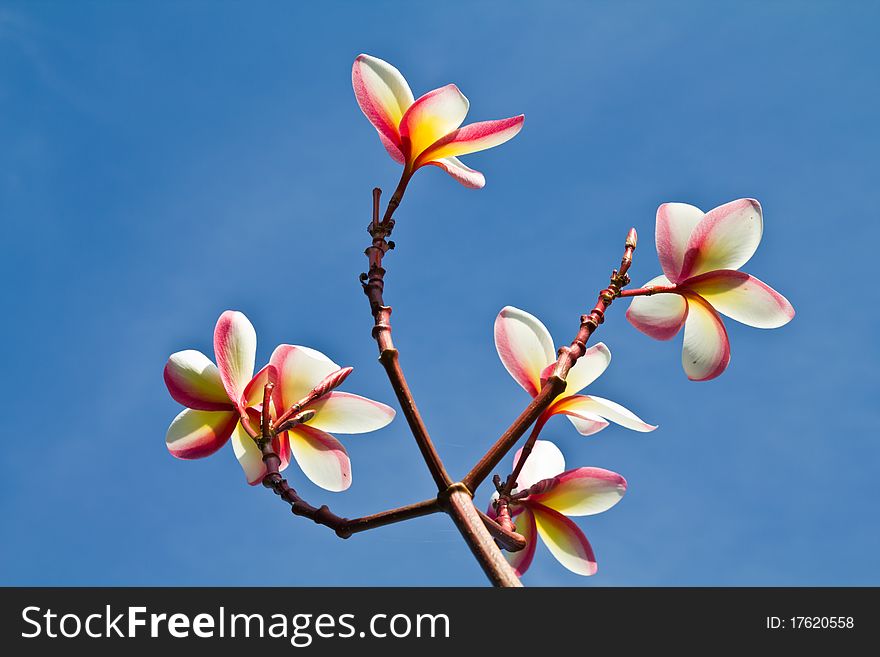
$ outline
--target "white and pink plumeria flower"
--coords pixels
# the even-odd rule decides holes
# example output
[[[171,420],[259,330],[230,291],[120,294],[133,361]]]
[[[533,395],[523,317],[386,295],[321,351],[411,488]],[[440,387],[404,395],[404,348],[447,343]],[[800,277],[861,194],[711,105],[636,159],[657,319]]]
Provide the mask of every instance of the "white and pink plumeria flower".
[[[684,327],[682,365],[689,379],[699,381],[715,378],[724,371],[730,361],[730,345],[725,327],[718,313],[747,325],[760,328],[776,328],[788,323],[796,313],[786,298],[757,278],[738,271],[754,254],[761,240],[763,228],[762,208],[755,199],[739,199],[720,206],[706,213],[694,206],[682,203],[665,203],[658,208],[656,222],[656,245],[663,274],[645,283],[645,288],[657,288],[662,291],[654,295],[634,297],[626,316],[637,329],[658,340],[670,340]]]
[[[435,89],[416,99],[402,74],[392,65],[382,60],[362,53],[355,60],[352,72],[352,82],[357,101],[363,113],[376,129],[383,144],[393,159],[405,167],[404,175],[408,176],[424,165],[433,165],[441,168],[467,187],[480,188],[486,184],[483,174],[468,167],[458,160],[458,156],[488,149],[506,142],[520,132],[524,119],[523,115],[505,119],[479,122],[460,127],[468,111],[469,101],[454,84]]]
[[[611,508],[622,498],[626,490],[626,480],[618,474],[601,468],[587,467],[565,470],[565,460],[560,450],[551,441],[537,440],[520,473],[515,491],[528,492],[526,496],[511,500],[509,508],[517,532],[525,538],[527,544],[521,551],[504,553],[518,576],[522,576],[533,562],[538,536],[558,561],[567,569],[577,574],[588,576],[597,573],[597,564],[591,545],[582,531],[569,517],[593,515]],[[514,457],[514,468],[521,455],[521,448]],[[488,515],[495,516],[494,501]]]
[[[580,434],[587,436],[601,431],[612,422],[636,431],[650,432],[658,427],[647,423],[619,404],[597,396],[577,394],[583,389],[597,379],[609,365],[611,358],[610,350],[603,342],[589,348],[570,370],[566,378],[566,388],[537,420],[534,431],[539,432],[551,417],[558,414],[567,416]],[[537,396],[545,379],[551,375],[557,359],[552,337],[544,325],[533,315],[510,305],[501,310],[494,324],[495,345],[502,362],[509,373],[532,397]]]
[[[186,407],[172,422],[166,436],[167,447],[173,456],[183,459],[203,458],[217,451],[232,439],[233,448],[250,484],[259,484],[267,473],[261,451],[242,425],[241,418],[248,417],[252,427],[259,427],[265,384],[274,384],[270,415],[273,419],[308,396],[310,392],[330,375],[343,369],[323,354],[307,347],[283,345],[276,348],[268,364],[255,375],[256,333],[246,315],[236,311],[225,311],[219,319],[214,332],[215,364],[200,351],[188,350],[172,354],[165,365],[164,378],[171,397]],[[328,432],[361,433],[382,428],[394,418],[395,411],[386,405],[352,394],[332,390],[302,407],[298,412],[312,410],[315,414],[305,422],[273,437],[273,449],[281,461],[280,470],[286,469],[292,457],[311,481],[326,490],[341,491],[351,486],[351,466],[345,447]]]

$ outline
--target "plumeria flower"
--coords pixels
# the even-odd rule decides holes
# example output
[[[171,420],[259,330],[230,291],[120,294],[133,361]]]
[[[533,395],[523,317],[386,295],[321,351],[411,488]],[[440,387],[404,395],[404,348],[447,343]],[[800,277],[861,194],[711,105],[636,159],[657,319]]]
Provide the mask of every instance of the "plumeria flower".
[[[761,206],[755,199],[739,199],[720,206],[706,213],[694,206],[682,203],[665,203],[658,208],[656,223],[656,245],[663,274],[649,281],[643,287],[658,288],[663,292],[648,296],[635,296],[626,316],[637,329],[658,340],[670,340],[685,326],[681,363],[689,379],[699,381],[715,378],[724,371],[730,360],[729,339],[719,313],[750,326],[761,328],[776,328],[788,323],[796,313],[786,298],[760,280],[738,270],[751,258],[760,243],[763,227]]]
[[[408,176],[424,165],[433,165],[441,168],[467,187],[480,188],[486,184],[483,174],[468,167],[458,160],[458,156],[488,149],[506,142],[520,132],[524,119],[523,115],[505,119],[479,122],[460,127],[468,111],[469,101],[454,84],[435,89],[415,100],[408,84],[400,72],[386,61],[361,53],[355,60],[352,72],[352,82],[357,101],[362,111],[378,132],[383,145],[394,160],[404,165],[404,176]]]
[[[275,385],[268,415],[273,419],[298,402],[307,398],[313,389],[335,372],[340,383],[348,373],[319,352],[305,347],[281,345],[275,351],[270,362],[255,375],[256,333],[246,315],[236,311],[225,311],[219,319],[214,332],[215,364],[199,351],[187,350],[171,354],[164,369],[164,378],[171,397],[186,407],[172,422],[166,436],[167,447],[173,456],[183,459],[203,458],[216,452],[231,439],[234,451],[251,485],[259,484],[267,473],[261,451],[242,425],[241,418],[247,417],[252,427],[259,430],[265,384]],[[351,485],[351,467],[345,448],[328,432],[357,433],[375,430],[388,424],[395,415],[390,407],[356,395],[331,390],[303,405],[297,412],[312,410],[315,414],[304,423],[273,437],[273,450],[281,460],[280,470],[284,470],[293,456],[304,472],[314,483],[328,490],[342,491]]]
[[[518,576],[526,572],[533,560],[539,536],[555,558],[570,571],[582,575],[594,575],[598,568],[591,545],[579,527],[568,518],[597,514],[614,506],[624,495],[627,485],[623,476],[601,468],[587,467],[565,470],[564,457],[556,445],[549,441],[537,440],[518,477],[517,491],[529,491],[525,497],[511,500],[509,508],[518,533],[526,539],[526,546],[518,552],[504,552]],[[515,454],[514,465],[518,462],[522,449]],[[494,517],[494,502],[488,513]]]
[[[603,342],[589,348],[570,370],[566,378],[566,388],[536,421],[534,432],[539,432],[551,417],[558,414],[566,415],[581,435],[592,435],[606,428],[612,422],[636,431],[650,432],[658,427],[647,423],[619,404],[597,396],[577,394],[601,375],[610,363],[612,353]],[[544,325],[535,316],[514,307],[506,306],[497,316],[494,327],[495,345],[502,362],[509,373],[532,397],[537,396],[545,379],[551,375],[557,359],[552,337]]]

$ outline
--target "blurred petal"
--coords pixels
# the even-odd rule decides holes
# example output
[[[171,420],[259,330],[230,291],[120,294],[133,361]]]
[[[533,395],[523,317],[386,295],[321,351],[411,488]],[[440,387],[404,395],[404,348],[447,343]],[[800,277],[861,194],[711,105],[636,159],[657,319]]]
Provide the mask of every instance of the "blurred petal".
[[[604,343],[600,342],[586,349],[585,353],[570,370],[566,378],[566,387],[561,396],[574,394],[585,388],[599,377],[606,370],[611,360],[611,352]]]
[[[556,511],[540,504],[528,504],[535,518],[538,533],[554,557],[566,568],[574,573],[587,576],[595,574],[597,567],[596,561],[591,546],[582,532],[572,521]]]
[[[180,404],[192,409],[210,411],[228,410],[233,407],[223,385],[218,369],[210,359],[200,352],[193,350],[186,350],[171,354],[164,369],[164,379],[171,397]]]
[[[238,420],[238,414],[234,411],[207,411],[186,409],[176,416],[172,422],[166,434],[166,442],[169,452],[178,459],[194,459],[206,457],[216,452],[227,442]]]
[[[689,379],[696,381],[708,380],[719,376],[729,364],[730,352],[728,337],[722,320],[711,306],[699,296],[694,294],[687,294],[688,314],[685,324],[684,339],[682,354],[682,364]]]
[[[434,160],[451,157],[455,157],[488,149],[499,145],[513,138],[521,130],[524,120],[524,114],[515,117],[499,120],[494,120],[475,123],[465,126],[442,137],[423,152],[416,161],[416,167]]]
[[[500,311],[494,325],[494,335],[496,348],[504,366],[517,382],[531,395],[536,396],[541,386],[541,373],[547,365],[556,359],[552,338],[544,325],[533,315],[508,305]]]
[[[685,203],[665,203],[658,208],[656,216],[655,238],[658,255],[662,269],[669,280],[677,282],[682,268],[684,256],[690,235],[696,226],[704,216],[703,211],[696,207]]]
[[[391,422],[395,415],[395,411],[387,405],[354,394],[333,391],[307,407],[316,411],[315,416],[305,424],[325,431],[348,434],[369,432],[382,428]]]
[[[759,245],[763,229],[761,205],[755,199],[740,199],[720,206],[708,212],[689,237],[679,281],[707,272],[722,269],[737,270],[750,259]]]
[[[232,444],[235,455],[244,471],[249,484],[254,485],[260,484],[267,471],[266,467],[262,459],[262,454],[256,443],[247,433],[239,422],[236,426],[232,434]]]
[[[385,61],[362,53],[355,60],[352,71],[352,83],[358,104],[364,114],[377,130],[384,146],[395,160],[402,163],[404,158],[400,145],[399,126],[403,114],[413,103],[413,95],[405,79],[397,69]]]
[[[343,445],[331,435],[310,426],[299,425],[288,431],[291,450],[294,458],[306,476],[314,483],[324,489],[335,492],[346,490],[351,484],[351,471],[350,460]]]
[[[545,492],[528,496],[529,503],[537,502],[567,516],[581,516],[597,514],[614,506],[623,496],[626,490],[626,480],[618,474],[601,468],[581,467],[563,473],[554,478],[553,482]]]
[[[339,366],[319,351],[306,347],[282,344],[275,349],[270,359],[270,364],[275,368],[278,381],[273,396],[273,401],[278,412],[282,413],[308,395],[314,387],[330,374],[339,370]]]
[[[646,423],[626,408],[612,401],[600,397],[583,395],[575,395],[559,400],[550,407],[549,412],[555,414],[564,414],[590,420],[595,420],[596,416],[608,420],[632,430],[643,432],[649,432],[655,430],[657,426]]]
[[[447,157],[425,163],[436,166],[444,170],[459,182],[469,188],[479,189],[485,186],[485,178],[483,174],[466,166],[454,157]]]
[[[688,308],[687,303],[683,297],[676,293],[661,293],[653,295],[633,297],[626,316],[632,325],[652,338],[660,340],[668,340],[674,337],[684,323],[687,316]],[[664,276],[659,276],[646,283],[643,287],[672,285],[670,280]]]
[[[772,288],[753,276],[735,270],[719,270],[700,275],[686,281],[682,286],[700,295],[718,311],[735,320],[750,326],[761,328],[777,328],[789,322],[794,316],[795,312],[788,300]]]
[[[221,379],[229,397],[237,406],[242,398],[245,388],[253,377],[256,348],[256,334],[253,326],[243,313],[236,311],[225,311],[220,317],[215,328],[214,337],[214,351]]]
[[[518,477],[516,488],[521,491],[540,481],[552,478],[561,473],[565,470],[565,464],[564,457],[558,447],[551,441],[537,440]],[[515,468],[521,456],[522,447],[515,454],[513,462]]]
[[[262,405],[264,388],[267,383],[277,384],[277,374],[274,366],[270,364],[265,366],[253,377],[244,390],[242,398],[242,405],[246,407]]]
[[[404,149],[409,161],[414,162],[423,151],[441,138],[456,130],[462,123],[468,111],[469,102],[456,85],[451,84],[427,93],[415,101],[405,112],[400,123],[400,134]]]
[[[533,560],[537,543],[537,535],[534,516],[528,508],[524,508],[521,514],[515,520],[516,532],[522,535],[526,540],[526,545],[522,550],[515,552],[504,551],[503,553],[514,570],[517,576],[520,577],[527,571]]]

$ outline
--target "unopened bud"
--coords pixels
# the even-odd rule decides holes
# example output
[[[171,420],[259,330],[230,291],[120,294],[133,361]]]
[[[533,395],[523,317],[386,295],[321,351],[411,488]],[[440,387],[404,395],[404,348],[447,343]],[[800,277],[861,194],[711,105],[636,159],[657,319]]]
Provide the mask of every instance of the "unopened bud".
[[[629,232],[626,239],[625,246],[632,249],[636,249],[638,236],[637,235],[636,228],[632,227]]]
[[[353,369],[352,367],[345,367],[339,369],[325,377],[314,389],[315,398],[322,396],[341,385],[345,379],[349,376]]]

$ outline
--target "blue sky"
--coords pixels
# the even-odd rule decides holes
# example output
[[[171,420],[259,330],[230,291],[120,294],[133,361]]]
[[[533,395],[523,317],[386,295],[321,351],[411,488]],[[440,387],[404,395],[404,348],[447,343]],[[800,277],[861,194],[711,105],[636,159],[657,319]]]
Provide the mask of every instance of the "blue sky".
[[[7,3],[0,6],[0,270],[4,283],[2,396],[10,403],[0,459],[0,584],[209,585],[484,584],[484,578],[446,516],[434,516],[340,541],[324,529],[294,518],[265,490],[247,487],[229,447],[206,461],[178,462],[165,451],[164,430],[180,408],[167,395],[160,372],[169,353],[188,347],[211,351],[211,330],[221,310],[242,309],[258,328],[258,361],[282,341],[313,346],[356,368],[345,389],[392,403],[369,333],[371,319],[356,276],[363,270],[371,187],[392,188],[399,172],[353,101],[349,66],[360,51],[395,62],[418,94],[453,81],[471,98],[471,121],[526,113],[525,130],[502,148],[463,158],[488,176],[485,190],[467,190],[434,168],[418,173],[400,210],[385,292],[394,311],[395,337],[413,389],[450,472],[461,477],[528,400],[497,360],[490,330],[498,309],[510,303],[541,316],[559,343],[568,342],[618,259],[626,230],[634,225],[642,237],[631,274],[639,284],[659,272],[653,241],[654,210],[664,201],[685,201],[707,208],[748,195],[764,204],[764,242],[746,269],[784,293],[799,311],[794,323],[773,332],[728,323],[732,366],[715,382],[690,383],[680,368],[680,341],[653,342],[624,321],[625,304],[615,305],[600,333],[615,359],[590,392],[621,402],[661,428],[650,435],[613,428],[583,439],[563,420],[552,421],[543,435],[560,445],[569,464],[607,467],[628,477],[629,493],[613,511],[579,521],[596,549],[600,572],[589,580],[567,573],[542,547],[524,582],[547,585],[880,585],[878,393],[874,248],[878,240],[877,4],[821,2],[651,3]],[[429,497],[433,486],[401,419],[376,434],[342,437],[352,456],[354,486],[344,494],[323,493],[291,467],[290,481],[308,499],[351,517]],[[275,554],[272,570],[254,555]]]

